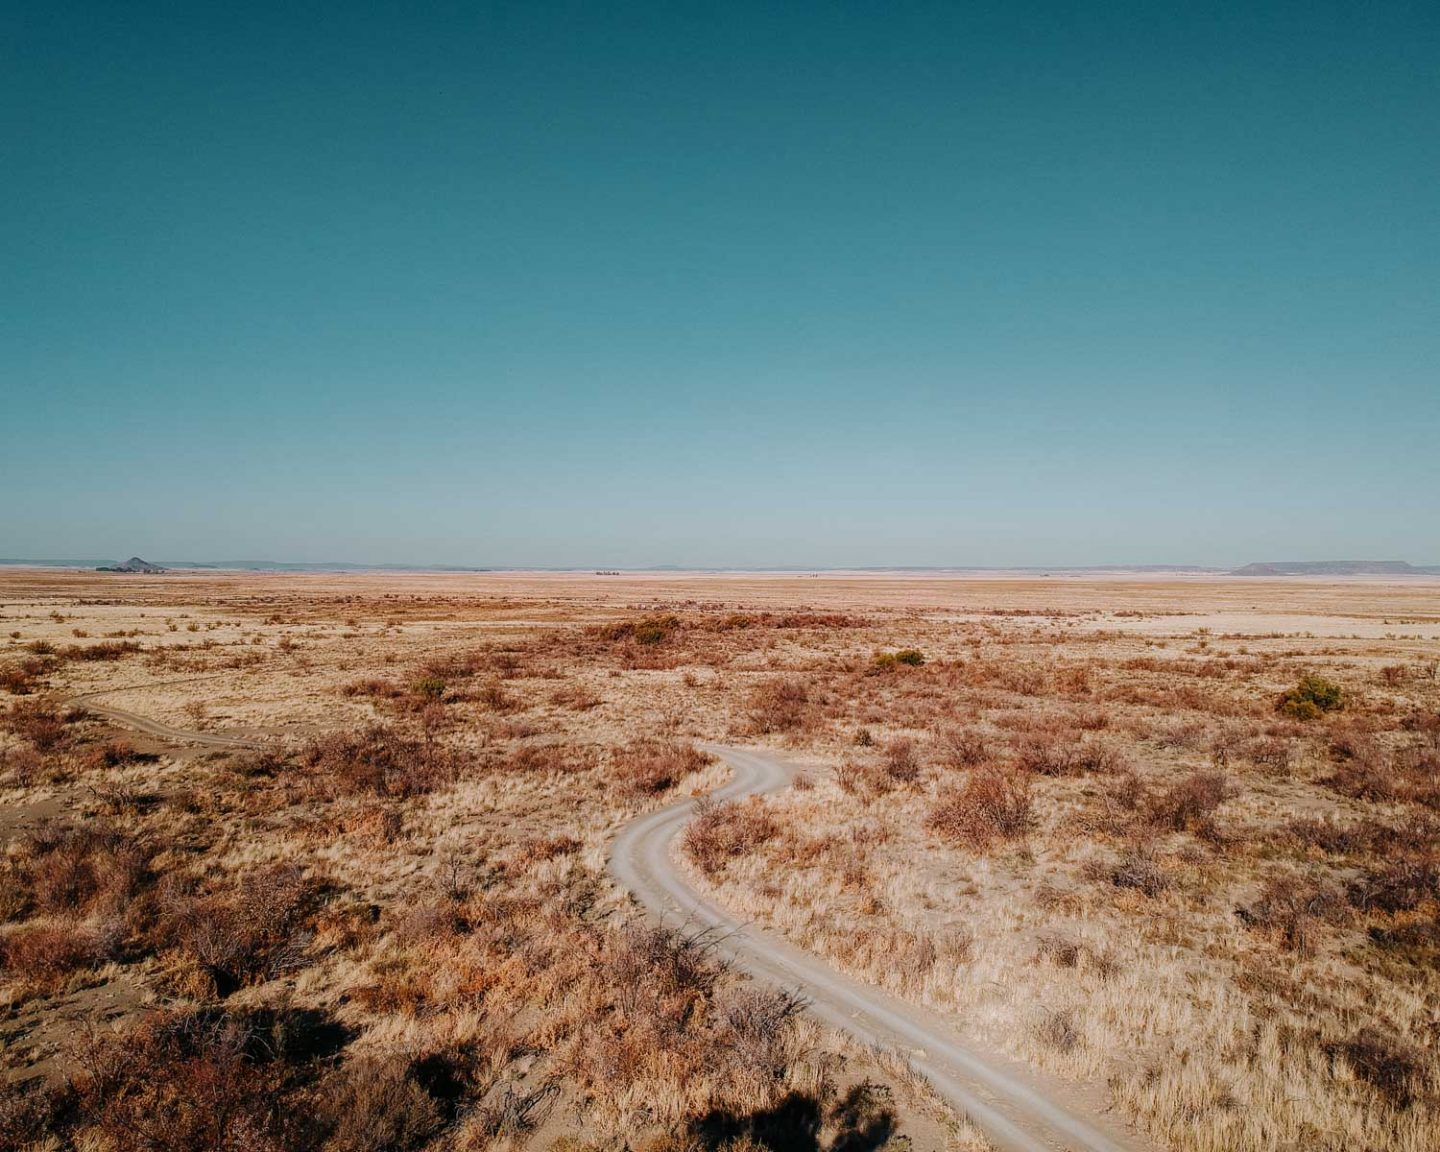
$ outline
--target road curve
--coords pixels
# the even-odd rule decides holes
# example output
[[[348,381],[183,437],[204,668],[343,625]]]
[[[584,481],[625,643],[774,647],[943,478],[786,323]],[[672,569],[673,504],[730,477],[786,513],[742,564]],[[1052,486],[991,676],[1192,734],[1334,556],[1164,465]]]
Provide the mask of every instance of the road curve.
[[[629,822],[611,846],[609,862],[613,876],[653,913],[719,932],[718,949],[751,977],[802,992],[814,1016],[863,1042],[899,1050],[945,1100],[975,1123],[1001,1152],[1140,1152],[1150,1146],[1095,1118],[1086,1118],[1045,1097],[1023,1073],[983,1056],[964,1044],[952,1029],[928,1013],[878,989],[843,976],[822,961],[770,933],[739,923],[689,885],[678,873],[671,858],[672,843],[694,812],[695,800],[683,800]],[[732,779],[709,796],[718,802],[775,792],[789,785],[794,770],[779,758],[761,752],[716,745],[702,745],[733,768]],[[90,693],[67,702],[125,727],[163,739],[217,748],[262,749],[263,742],[176,728],[133,712],[92,703]]]
[[[696,801],[685,800],[639,817],[626,826],[610,848],[609,865],[613,876],[654,915],[717,931],[720,951],[751,977],[802,992],[813,1015],[861,1041],[899,1050],[947,1102],[961,1111],[1003,1152],[1133,1152],[1150,1146],[1107,1120],[1079,1115],[1044,1096],[1023,1072],[984,1056],[965,1044],[952,1029],[932,1015],[879,989],[843,976],[823,961],[776,936],[736,920],[697,891],[679,873],[670,854],[674,841],[693,813]],[[710,797],[722,801],[775,792],[790,784],[794,770],[771,754],[716,745],[702,745],[733,768],[733,778]]]
[[[129,690],[125,688],[112,688],[72,697],[65,701],[66,705],[109,720],[123,727],[175,743],[185,743],[215,748],[261,750],[268,746],[265,742],[216,733],[180,729],[133,712],[93,702],[93,697]],[[184,680],[170,681],[142,686],[148,688],[172,684],[187,683],[215,677],[195,677]]]

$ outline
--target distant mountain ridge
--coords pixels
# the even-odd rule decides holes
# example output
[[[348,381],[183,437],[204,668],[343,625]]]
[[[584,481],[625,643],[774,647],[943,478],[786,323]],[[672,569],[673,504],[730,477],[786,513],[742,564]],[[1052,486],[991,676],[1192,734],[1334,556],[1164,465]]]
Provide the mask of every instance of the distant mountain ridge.
[[[1333,561],[1288,561],[1251,563],[1232,571],[1229,575],[1240,576],[1335,575],[1385,575],[1396,576],[1440,574],[1440,568],[1415,566],[1405,561],[1337,560]]]

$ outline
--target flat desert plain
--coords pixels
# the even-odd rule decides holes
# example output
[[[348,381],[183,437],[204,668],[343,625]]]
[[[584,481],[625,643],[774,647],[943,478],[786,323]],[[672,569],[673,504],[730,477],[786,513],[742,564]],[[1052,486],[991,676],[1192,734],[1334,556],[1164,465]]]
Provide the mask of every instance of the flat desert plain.
[[[1433,1150],[1440,1121],[1440,583],[1433,579],[732,574],[125,574],[0,569],[0,1146],[43,1149],[646,1149],[656,1152],[984,1148],[1007,1140],[927,1080],[923,1047],[877,1044],[797,987],[754,978],[702,918],[656,917],[617,874],[611,850],[647,814],[727,786],[736,748],[788,769],[776,791],[696,804],[659,867],[744,929],[777,940],[958,1042],[1102,1134],[1072,1147]]]

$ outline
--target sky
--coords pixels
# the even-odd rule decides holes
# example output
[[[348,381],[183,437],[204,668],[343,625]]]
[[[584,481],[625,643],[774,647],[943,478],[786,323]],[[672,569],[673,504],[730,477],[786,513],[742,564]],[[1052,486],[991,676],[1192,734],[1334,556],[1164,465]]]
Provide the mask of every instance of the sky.
[[[0,3],[0,556],[542,566],[997,566],[1368,558],[1440,562],[1440,9],[1428,2],[783,3],[4,3]]]

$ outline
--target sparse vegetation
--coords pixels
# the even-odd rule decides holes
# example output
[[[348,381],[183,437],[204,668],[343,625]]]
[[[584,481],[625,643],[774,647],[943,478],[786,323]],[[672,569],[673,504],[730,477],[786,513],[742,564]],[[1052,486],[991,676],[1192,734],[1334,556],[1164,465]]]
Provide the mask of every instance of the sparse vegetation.
[[[919,1114],[904,1072],[868,1053],[840,1052],[793,1001],[727,972],[704,934],[643,920],[604,870],[613,831],[639,814],[726,779],[697,746],[709,740],[780,748],[804,769],[795,786],[756,801],[701,804],[680,845],[687,875],[728,910],[1058,1076],[1086,1084],[1163,1148],[1364,1147],[1400,1152],[1426,1147],[1440,1108],[1432,1008],[1440,994],[1440,710],[1433,589],[1428,584],[1320,586],[1311,636],[1281,630],[1306,606],[1246,584],[1253,627],[1224,583],[986,581],[905,583],[722,577],[595,586],[508,575],[260,581],[222,574],[81,595],[29,575],[5,602],[12,643],[0,660],[0,992],[7,1004],[6,1075],[38,1079],[0,1092],[0,1146],[116,1151],[163,1138],[167,1147],[282,1150],[638,1147],[659,1150],[880,1147]],[[99,706],[111,702],[169,725],[268,741],[264,751],[183,746],[106,723]],[[65,702],[95,692],[89,715]]]

